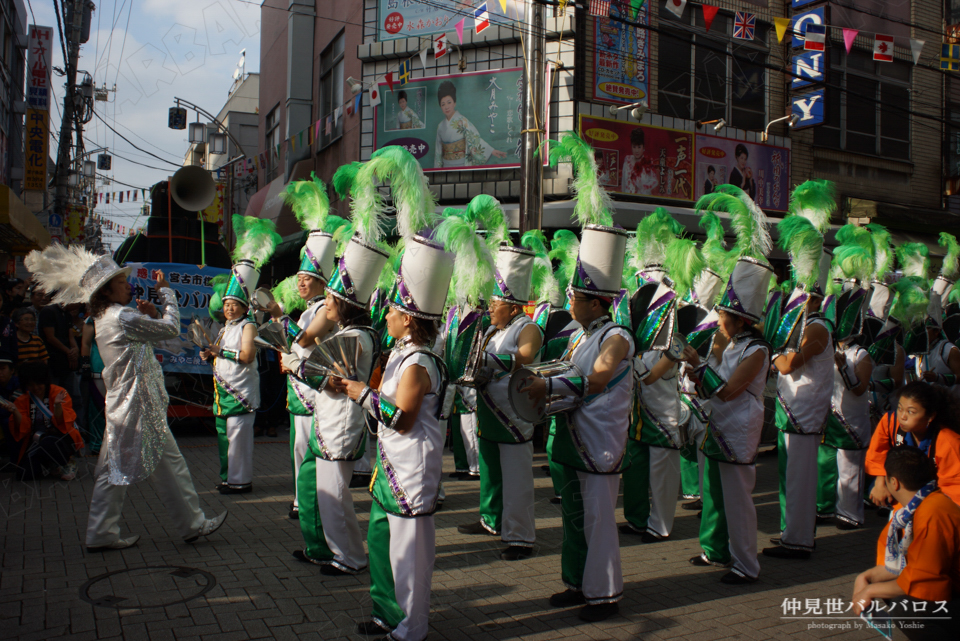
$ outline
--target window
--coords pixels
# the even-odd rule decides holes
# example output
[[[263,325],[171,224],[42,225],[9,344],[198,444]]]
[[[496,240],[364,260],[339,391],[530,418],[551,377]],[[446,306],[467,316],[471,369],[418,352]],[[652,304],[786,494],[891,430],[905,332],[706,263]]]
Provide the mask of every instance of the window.
[[[703,121],[723,118],[730,126],[751,130],[762,130],[766,123],[766,70],[767,50],[765,45],[769,29],[766,24],[757,23],[754,41],[732,40],[733,19],[730,15],[718,14],[707,33],[701,12],[687,12],[681,20],[665,9],[660,12],[661,30],[658,53],[659,103],[658,112],[663,115]]]
[[[344,34],[342,30],[320,56],[320,90],[319,111],[321,126],[318,149],[322,149],[341,137],[345,113],[341,113],[341,117],[338,121],[335,115],[335,110],[343,104],[344,79]],[[330,117],[330,133],[327,133],[327,117]]]
[[[897,159],[910,159],[910,115],[903,110],[910,108],[910,65],[899,61],[891,63],[875,62],[870,52],[854,50],[848,55],[841,46],[831,46],[829,50],[830,84],[838,86],[844,90],[827,89],[824,124],[814,128],[814,145]]]
[[[277,152],[277,147],[281,141],[281,132],[279,124],[279,105],[277,105],[267,114],[265,122],[265,129],[266,133],[265,140],[268,163],[267,169],[266,182],[269,182],[276,177],[279,163],[279,156]]]

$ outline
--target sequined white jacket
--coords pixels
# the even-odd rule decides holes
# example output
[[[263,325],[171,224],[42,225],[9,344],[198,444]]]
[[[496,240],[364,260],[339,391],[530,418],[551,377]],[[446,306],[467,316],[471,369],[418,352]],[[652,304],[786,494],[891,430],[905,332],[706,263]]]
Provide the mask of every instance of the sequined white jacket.
[[[166,438],[168,397],[165,389],[161,367],[154,354],[154,344],[180,336],[180,315],[174,291],[168,287],[158,290],[162,303],[158,308],[163,317],[155,319],[140,313],[136,309],[115,304],[108,308],[96,322],[96,341],[104,363],[103,382],[107,390],[105,400],[106,426],[96,474],[107,474],[111,485],[129,485],[145,479],[152,474],[162,455]]]

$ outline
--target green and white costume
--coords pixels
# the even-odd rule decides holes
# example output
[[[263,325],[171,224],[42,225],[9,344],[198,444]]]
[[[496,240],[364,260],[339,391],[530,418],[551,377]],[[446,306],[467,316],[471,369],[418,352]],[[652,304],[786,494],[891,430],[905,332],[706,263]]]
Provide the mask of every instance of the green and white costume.
[[[222,482],[234,488],[250,487],[253,479],[253,426],[260,403],[260,383],[256,360],[246,364],[218,355],[213,362],[214,392],[213,412],[216,418],[220,464],[220,477]],[[216,339],[215,346],[228,353],[238,354],[241,350],[244,328],[255,324],[247,317],[228,322]]]

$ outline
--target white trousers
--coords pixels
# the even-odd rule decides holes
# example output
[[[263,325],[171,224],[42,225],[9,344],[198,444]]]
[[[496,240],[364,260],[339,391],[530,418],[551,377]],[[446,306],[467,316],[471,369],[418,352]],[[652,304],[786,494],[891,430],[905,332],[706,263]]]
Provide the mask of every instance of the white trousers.
[[[751,578],[759,577],[760,567],[757,552],[757,514],[752,495],[756,479],[756,465],[738,465],[718,463],[720,474],[724,508],[729,539],[729,548],[734,569]]]
[[[822,435],[815,435],[783,433],[787,457],[785,507],[782,508],[785,515],[785,526],[781,534],[781,545],[787,548],[812,551],[814,547],[816,521],[818,478],[818,451]]]
[[[693,412],[687,425],[688,437],[696,446],[700,496],[703,497],[703,487],[704,465],[705,455],[700,448],[706,433],[706,427]]]
[[[533,441],[520,444],[499,444],[500,462],[503,485],[503,508],[501,538],[504,543],[526,547],[532,547],[536,539],[534,505],[533,454]]]
[[[295,484],[295,488],[297,487],[296,479],[299,477],[300,469],[306,452],[309,446],[310,431],[312,427],[313,416],[292,415],[293,421],[293,428],[289,438],[293,439],[292,455],[293,461]],[[295,489],[294,507],[298,509],[299,503],[297,494],[298,490]]]
[[[316,466],[317,502],[325,540],[335,558],[335,564],[345,565],[347,570],[361,570],[367,566],[367,557],[364,549],[363,538],[355,511],[349,485],[354,469],[354,461],[328,461],[317,458]]]
[[[366,436],[366,441],[365,450],[363,456],[355,462],[353,473],[372,475],[374,464],[374,459],[377,449],[377,442],[368,432]]]
[[[254,440],[253,431],[256,413],[252,412],[241,415],[228,417],[226,421],[226,432],[229,443],[228,452],[228,474],[227,483],[231,485],[244,485],[251,484],[253,479],[253,458]]]
[[[477,412],[472,413],[460,415],[460,427],[463,439],[464,446],[468,462],[469,472],[474,475],[479,475],[478,427]]]
[[[164,505],[180,536],[188,538],[196,534],[205,520],[205,516],[199,505],[199,499],[186,463],[171,432],[168,428],[162,456],[153,473],[149,478]],[[96,481],[91,499],[86,538],[86,547],[100,547],[117,541],[120,537],[119,521],[127,487],[108,484],[108,474],[101,474]]]
[[[649,451],[649,482],[651,494],[651,508],[647,529],[662,537],[669,536],[673,526],[681,479],[681,473],[680,466],[681,458],[679,450],[650,446]]]
[[[862,525],[864,521],[864,475],[865,459],[867,450],[842,450],[837,450],[838,482],[837,490],[836,513],[837,517],[852,524]]]
[[[581,590],[588,603],[592,600],[596,603],[617,601],[623,594],[623,581],[618,532],[615,513],[615,508],[619,490],[620,476],[615,474],[604,475],[592,474],[578,471],[584,510],[584,532],[587,544],[587,555],[582,582]]]
[[[411,518],[405,518],[387,514],[390,531],[389,557],[394,579],[396,601],[406,616],[390,635],[399,641],[421,641],[427,636],[429,627],[430,597],[435,555],[435,524],[433,515]]]

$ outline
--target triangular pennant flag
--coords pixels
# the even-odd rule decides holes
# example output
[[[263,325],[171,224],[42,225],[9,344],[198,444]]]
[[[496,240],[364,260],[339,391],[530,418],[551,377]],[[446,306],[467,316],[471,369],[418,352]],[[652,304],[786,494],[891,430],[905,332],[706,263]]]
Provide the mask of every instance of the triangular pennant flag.
[[[320,130],[322,122],[322,118],[317,120],[314,126],[315,132],[315,139],[318,139],[320,136]]]
[[[499,0],[503,13],[506,14],[507,8],[507,0]]]
[[[337,107],[335,111],[335,123],[339,123],[339,121],[341,118],[343,113],[343,109],[342,105]]]
[[[314,126],[312,125],[306,129],[307,135],[307,139],[308,145],[312,145],[314,142]]]
[[[429,49],[428,48],[424,48],[419,52],[419,56],[421,61],[422,68],[426,69],[426,64],[428,51]]]
[[[393,72],[389,72],[385,74],[384,79],[388,85],[391,92],[393,92],[394,81],[393,78]]]
[[[131,193],[128,189],[127,194],[127,199],[129,203],[131,198]]]
[[[290,150],[293,152],[296,151],[296,138],[297,137],[293,136],[288,140],[290,146]]]
[[[358,94],[354,99],[354,112],[355,114],[359,114],[361,105],[362,95],[363,94]]]
[[[914,64],[917,64],[923,47],[925,43],[925,41],[912,38],[910,40],[911,46],[911,50],[914,62]]]
[[[133,202],[137,202],[138,200],[138,190],[134,190],[133,193]]]
[[[301,149],[304,145],[304,131],[300,131],[298,135],[298,145]]]
[[[459,41],[459,44],[463,45],[463,34],[465,22],[465,18],[462,18],[455,26]]]
[[[279,160],[281,154],[282,148],[282,144],[277,144],[275,150],[276,148],[276,152],[277,158]]]
[[[859,32],[857,29],[843,28],[842,31],[846,52],[848,55],[850,52],[853,44]]]
[[[124,195],[122,191],[120,192],[119,193],[119,203],[123,203],[123,199]]]
[[[719,9],[719,7],[704,4],[700,6],[702,6],[704,22],[706,31],[709,31],[713,21]]]
[[[346,112],[348,116],[353,114],[354,112],[354,101],[350,100],[347,104],[346,108]]]
[[[776,31],[778,42],[782,42],[784,36],[786,32],[790,25],[791,18],[783,17],[785,18],[776,18],[774,19]]]
[[[332,131],[332,126],[331,122],[332,118],[328,115],[325,120],[325,133],[326,135],[330,135]]]

